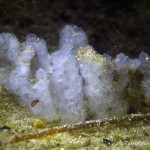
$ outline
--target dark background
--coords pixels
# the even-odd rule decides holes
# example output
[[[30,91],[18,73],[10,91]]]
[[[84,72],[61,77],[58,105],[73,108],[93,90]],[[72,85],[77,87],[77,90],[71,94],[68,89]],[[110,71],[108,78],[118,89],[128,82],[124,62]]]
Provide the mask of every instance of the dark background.
[[[0,32],[11,32],[16,34],[19,39],[24,40],[26,35],[31,32],[36,34],[46,40],[50,51],[52,51],[56,49],[58,45],[58,41],[59,37],[58,32],[64,25],[69,24],[75,24],[78,26],[82,27],[83,30],[87,32],[90,44],[100,53],[108,53],[114,56],[119,52],[123,52],[128,55],[132,57],[136,57],[141,51],[144,51],[150,55],[150,0],[0,0]]]

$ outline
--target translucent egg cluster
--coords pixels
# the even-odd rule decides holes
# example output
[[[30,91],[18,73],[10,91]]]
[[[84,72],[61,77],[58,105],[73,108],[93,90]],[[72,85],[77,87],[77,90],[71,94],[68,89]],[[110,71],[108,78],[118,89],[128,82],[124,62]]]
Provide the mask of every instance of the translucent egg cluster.
[[[107,54],[100,55],[95,52],[88,42],[86,33],[76,26],[66,25],[60,33],[59,49],[50,54],[47,48],[46,42],[33,34],[29,34],[24,42],[20,43],[15,35],[7,33],[0,33],[0,85],[7,88],[20,98],[20,102],[24,104],[35,114],[40,116],[47,121],[60,120],[62,124],[79,122],[88,119],[101,119],[116,116],[122,116],[128,113],[129,109],[133,109],[135,111],[146,112],[150,112],[150,59],[149,55],[143,52],[135,59],[130,58],[121,53],[116,56],[116,58],[112,58]]]

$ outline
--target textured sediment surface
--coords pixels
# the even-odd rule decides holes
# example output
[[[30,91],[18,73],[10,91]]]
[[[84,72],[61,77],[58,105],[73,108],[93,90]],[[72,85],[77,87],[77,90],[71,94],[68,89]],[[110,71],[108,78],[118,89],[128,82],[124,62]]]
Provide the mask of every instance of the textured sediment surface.
[[[23,140],[19,142],[10,143],[15,139],[16,135],[18,137],[35,134],[44,131],[48,130],[54,127],[59,126],[59,122],[52,122],[54,123],[46,122],[41,128],[37,128],[34,123],[36,119],[27,109],[22,107],[18,107],[18,102],[16,98],[6,90],[2,90],[4,91],[0,95],[0,119],[1,117],[0,124],[0,149],[8,149],[12,150],[21,149],[61,149],[59,148],[68,149],[111,149],[150,149],[150,121],[144,119],[146,115],[139,114],[137,115],[131,115],[135,117],[137,116],[143,117],[143,120],[132,122],[129,121],[117,124],[111,124],[107,123],[103,126],[100,126],[88,128],[82,128],[78,130],[72,130],[60,133],[55,133],[57,134],[43,136],[39,138],[35,138],[28,140]],[[126,116],[130,118],[132,116]]]

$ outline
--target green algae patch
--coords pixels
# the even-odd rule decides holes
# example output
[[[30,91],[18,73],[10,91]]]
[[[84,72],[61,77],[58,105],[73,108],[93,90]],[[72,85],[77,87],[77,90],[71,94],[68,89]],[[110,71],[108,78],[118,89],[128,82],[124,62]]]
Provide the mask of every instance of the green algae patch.
[[[99,54],[90,46],[86,45],[88,46],[81,47],[78,49],[77,50],[77,54],[76,55],[77,59],[82,60],[86,60],[84,61],[89,60],[87,61],[91,60],[89,61],[102,62],[106,62],[106,59],[104,58]]]
[[[1,131],[0,138],[0,145],[1,149],[8,149],[12,150],[19,149],[57,149],[84,149],[82,148],[89,149],[140,149],[138,150],[145,149],[150,149],[150,122],[149,118],[150,114],[138,114],[126,116],[124,118],[119,118],[117,122],[115,118],[113,118],[107,121],[96,120],[69,126],[68,125],[60,126],[59,121],[53,122],[48,122],[41,128],[35,127],[33,123],[37,119],[41,119],[36,116],[34,116],[30,113],[28,109],[19,105],[17,98],[6,90],[1,89],[0,96],[0,133]],[[15,137],[26,137],[26,135],[36,135],[31,139],[23,139],[18,142],[12,142]],[[53,128],[55,132],[52,134],[45,134]],[[38,138],[39,133],[44,133],[42,136]],[[130,121],[130,118],[134,118],[138,120],[136,120]],[[67,130],[61,130],[65,128]],[[125,118],[129,118],[128,120]]]

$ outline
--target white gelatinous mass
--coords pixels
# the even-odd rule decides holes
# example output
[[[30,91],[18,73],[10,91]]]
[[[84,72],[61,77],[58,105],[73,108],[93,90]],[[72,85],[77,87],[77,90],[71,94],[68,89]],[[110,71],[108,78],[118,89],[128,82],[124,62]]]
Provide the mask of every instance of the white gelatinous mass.
[[[127,114],[130,108],[137,111],[150,112],[150,58],[148,54],[142,52],[136,60],[128,57],[122,53],[119,54],[113,59],[107,54],[100,55],[95,52],[90,45],[89,47],[86,33],[76,26],[66,25],[60,33],[60,38],[59,47],[57,51],[50,54],[45,41],[32,34],[27,35],[26,40],[22,43],[19,42],[15,35],[6,33],[0,33],[0,85],[10,89],[15,94],[20,97],[20,101],[26,104],[33,113],[40,116],[49,121],[60,119],[62,124],[69,123],[74,123],[87,120],[86,119],[108,118],[115,116],[121,116]],[[33,107],[31,104],[35,100],[39,101]]]

